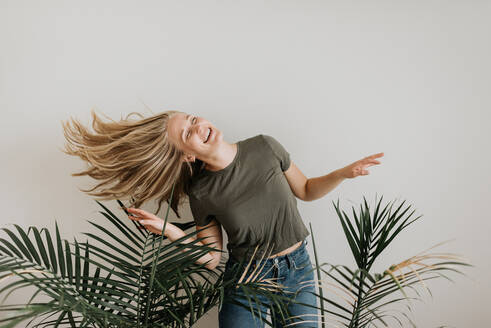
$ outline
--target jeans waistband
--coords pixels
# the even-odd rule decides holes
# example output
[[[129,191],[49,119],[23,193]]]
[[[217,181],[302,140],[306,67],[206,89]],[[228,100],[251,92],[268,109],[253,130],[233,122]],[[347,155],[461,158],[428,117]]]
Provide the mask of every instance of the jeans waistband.
[[[299,247],[298,247],[289,253],[283,255],[277,256],[274,258],[265,258],[261,260],[260,258],[254,259],[250,262],[254,265],[260,262],[260,260],[262,264],[268,265],[272,265],[279,262],[286,261],[288,260],[286,259],[291,259],[296,257],[299,253],[305,251],[307,243],[307,239],[304,239]],[[234,259],[231,256],[229,260],[231,263],[239,262]],[[245,264],[249,263],[245,260]]]

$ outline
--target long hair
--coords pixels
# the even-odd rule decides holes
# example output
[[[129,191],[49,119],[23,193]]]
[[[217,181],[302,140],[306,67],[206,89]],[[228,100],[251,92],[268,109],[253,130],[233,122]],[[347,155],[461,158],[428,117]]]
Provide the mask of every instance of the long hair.
[[[140,113],[132,112],[118,122],[109,118],[110,122],[104,122],[91,109],[93,133],[77,120],[70,117],[73,127],[69,121],[62,123],[66,143],[63,152],[69,155],[78,156],[89,164],[89,169],[70,175],[79,176],[87,175],[101,182],[89,190],[79,189],[90,195],[98,197],[102,200],[121,199],[129,199],[131,204],[127,207],[137,207],[151,199],[157,199],[158,204],[157,215],[163,202],[167,201],[179,218],[178,206],[182,203],[183,196],[188,193],[189,182],[195,171],[204,163],[196,158],[196,163],[182,162],[183,152],[169,141],[167,133],[167,123],[170,117],[180,111],[170,110],[145,118]],[[132,114],[138,115],[141,120],[129,120]],[[175,183],[173,199],[169,200],[172,188]]]

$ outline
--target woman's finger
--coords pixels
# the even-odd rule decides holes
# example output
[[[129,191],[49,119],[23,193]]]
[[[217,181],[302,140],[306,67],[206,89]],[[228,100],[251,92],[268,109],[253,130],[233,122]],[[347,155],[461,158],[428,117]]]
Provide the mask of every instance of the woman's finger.
[[[135,216],[138,215],[137,217],[149,217],[150,215],[149,213],[143,210],[137,209],[132,208],[131,211],[129,208],[128,211],[129,212]],[[135,214],[137,215],[134,215]]]
[[[148,215],[148,212],[142,209],[134,208],[127,208],[127,209],[129,212],[138,214],[143,215]]]
[[[125,209],[129,212],[136,213],[142,213],[143,211],[143,210],[135,208],[127,208]]]
[[[133,210],[131,211],[133,212],[141,216],[141,217],[153,219],[157,217],[153,214],[141,209],[131,208],[127,208],[129,209]]]
[[[372,158],[376,158],[384,156],[384,153],[382,152],[380,153],[374,154],[368,157]]]

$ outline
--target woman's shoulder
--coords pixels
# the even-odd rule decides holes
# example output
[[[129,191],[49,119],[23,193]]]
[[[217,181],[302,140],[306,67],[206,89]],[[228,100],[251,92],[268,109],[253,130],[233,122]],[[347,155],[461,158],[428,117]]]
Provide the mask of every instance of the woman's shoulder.
[[[269,144],[273,144],[278,142],[274,137],[268,134],[261,134],[259,135],[258,135],[263,141],[268,143]]]
[[[279,143],[273,136],[266,134],[258,134],[251,137],[245,139],[239,142],[241,147],[245,152],[254,151],[258,151],[262,150],[267,152],[278,147]]]
[[[268,135],[262,134],[259,134],[252,136],[240,141],[241,144],[252,144],[263,143],[267,142],[268,137],[269,138],[273,138]]]
[[[258,136],[263,144],[267,145],[267,147],[269,150],[273,150],[273,151],[275,154],[282,151],[284,149],[281,143],[274,137],[270,135],[266,134],[261,134]]]

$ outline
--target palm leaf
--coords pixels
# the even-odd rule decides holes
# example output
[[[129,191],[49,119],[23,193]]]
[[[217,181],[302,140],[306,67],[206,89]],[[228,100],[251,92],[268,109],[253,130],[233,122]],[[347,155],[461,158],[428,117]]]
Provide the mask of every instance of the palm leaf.
[[[278,313],[284,323],[303,318],[291,316],[286,306],[287,302],[296,302],[294,296],[286,294],[281,285],[260,275],[261,270],[257,268],[248,276],[244,276],[252,261],[246,264],[246,270],[232,273],[230,280],[224,278],[223,265],[219,265],[215,271],[195,262],[210,251],[220,251],[207,244],[206,238],[198,238],[196,229],[174,241],[142,229],[140,224],[131,220],[123,220],[101,203],[97,202],[102,208],[101,214],[115,229],[109,229],[97,222],[88,221],[96,229],[96,233],[85,233],[87,240],[83,243],[62,239],[56,222],[54,240],[46,228],[29,227],[27,231],[15,224],[15,231],[3,227],[7,238],[0,238],[0,281],[8,282],[0,290],[6,300],[13,292],[28,286],[37,287],[27,306],[12,306],[0,305],[0,311],[20,311],[0,321],[7,328],[27,320],[29,327],[55,327],[66,325],[73,327],[189,327],[216,305],[221,306],[226,291],[231,289],[242,291],[243,300],[239,304],[250,311],[262,321],[272,325],[263,314],[254,310],[253,304],[264,304],[273,316]],[[343,265],[320,264],[312,227],[311,231],[317,281],[312,281],[318,288],[319,307],[306,304],[320,310],[321,326],[364,327],[382,325],[387,326],[392,319],[401,327],[404,319],[414,326],[406,312],[391,311],[388,307],[401,303],[411,310],[410,304],[403,303],[417,298],[409,297],[406,291],[412,290],[419,295],[416,287],[422,285],[431,293],[425,282],[437,278],[451,279],[444,274],[449,271],[460,272],[453,267],[467,265],[451,254],[419,254],[389,268],[381,273],[371,273],[370,269],[376,259],[407,226],[418,219],[409,220],[415,212],[403,207],[404,202],[392,213],[393,204],[387,204],[382,210],[380,199],[372,216],[365,197],[358,214],[352,206],[353,218],[349,218],[345,211],[339,208],[339,200],[334,206],[357,266],[355,270]],[[193,221],[184,223],[176,222],[171,223],[184,230],[194,227]],[[51,299],[43,303],[33,302],[41,293]],[[164,230],[168,220],[169,206],[164,219]],[[118,200],[119,207],[124,208],[123,202]],[[287,325],[294,326],[298,321]]]
[[[376,259],[407,226],[421,217],[410,220],[415,211],[409,212],[410,206],[403,209],[404,202],[392,213],[393,204],[387,204],[381,212],[382,196],[371,216],[368,204],[364,196],[364,204],[360,206],[360,212],[357,214],[352,206],[353,219],[349,218],[345,212],[339,208],[339,199],[337,204],[333,203],[347,241],[358,267],[355,271],[345,266],[336,266],[325,263],[319,266],[317,258],[316,263],[317,271],[324,273],[327,279],[319,279],[319,285],[330,291],[333,296],[328,300],[320,295],[321,300],[332,306],[334,311],[327,312],[335,316],[337,322],[346,327],[366,327],[380,323],[387,327],[387,319],[391,318],[402,327],[402,322],[399,317],[389,313],[386,309],[389,305],[420,298],[409,297],[405,289],[412,289],[419,295],[413,285],[420,283],[431,293],[424,281],[436,278],[448,278],[442,271],[461,272],[453,268],[457,266],[469,266],[454,254],[431,254],[414,256],[396,265],[392,266],[381,274],[375,273],[370,273],[370,269]],[[326,310],[321,301],[322,321]],[[427,262],[441,259],[450,260],[433,263]],[[414,326],[405,312],[401,314]],[[401,292],[403,297],[395,297],[396,292]],[[330,266],[330,270],[324,270],[321,266]],[[344,311],[349,317],[340,315]],[[417,265],[422,267],[413,269]]]

